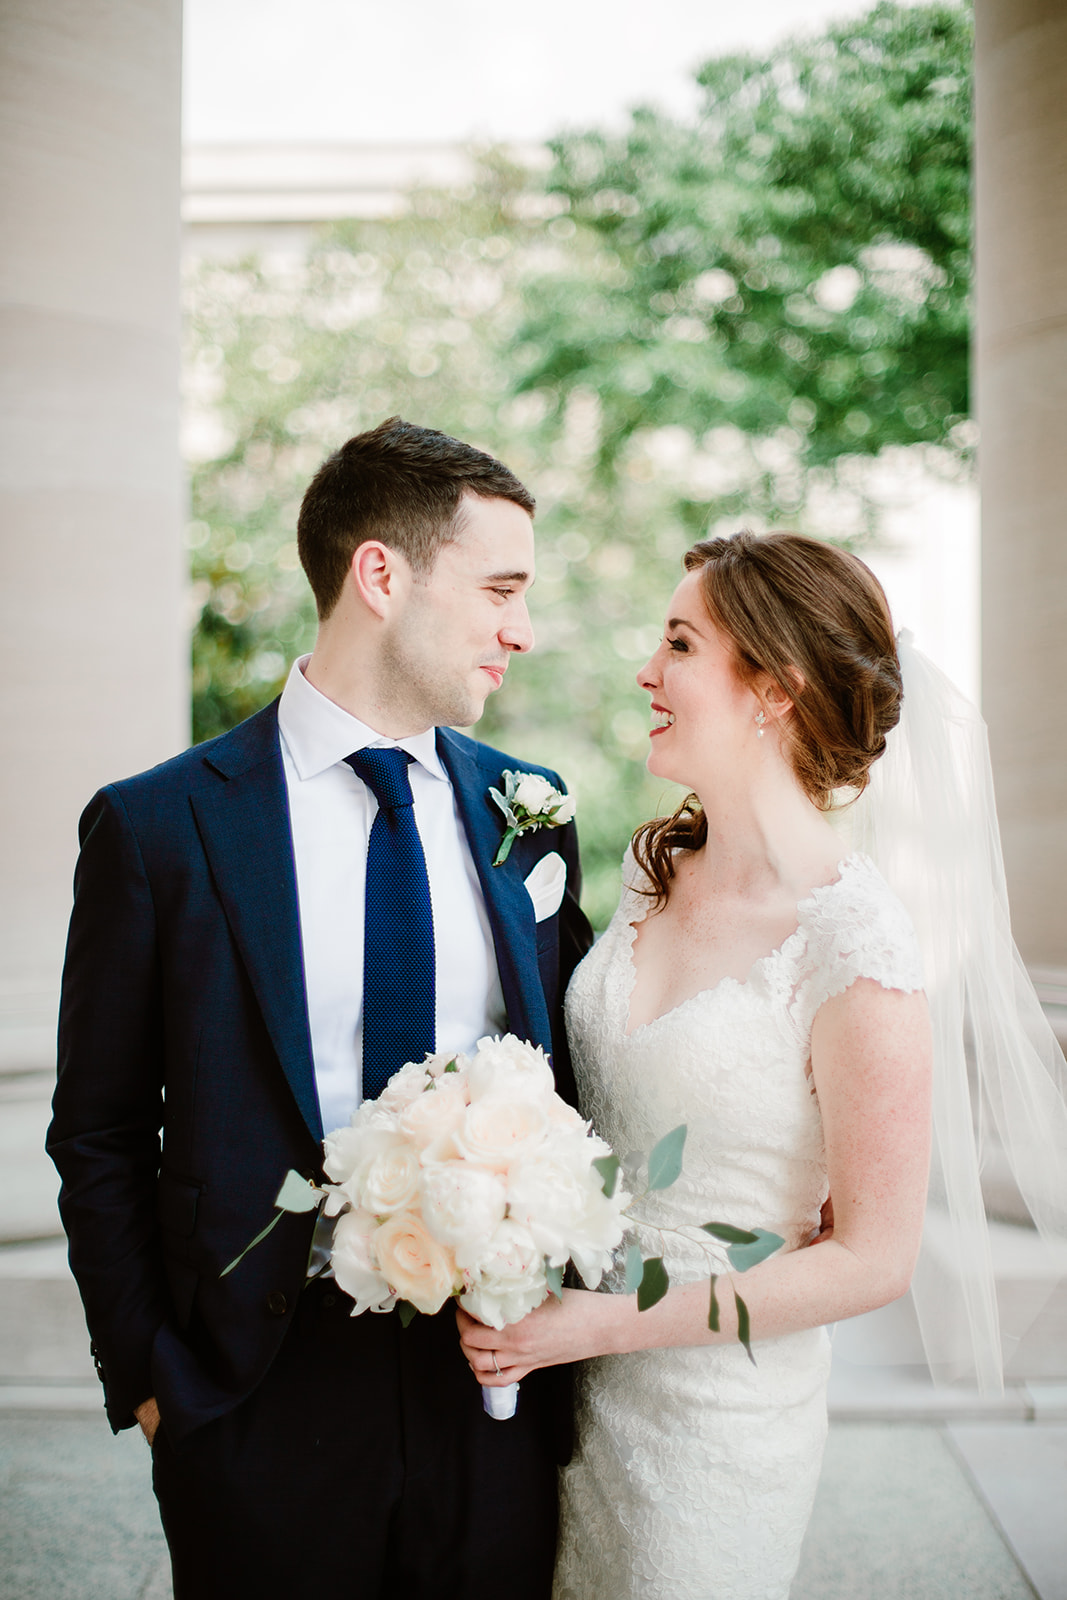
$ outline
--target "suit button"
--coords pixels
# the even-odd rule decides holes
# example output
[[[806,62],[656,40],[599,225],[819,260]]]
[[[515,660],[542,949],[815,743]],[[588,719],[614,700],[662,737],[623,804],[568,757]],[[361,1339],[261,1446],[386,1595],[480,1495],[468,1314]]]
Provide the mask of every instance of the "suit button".
[[[285,1315],[288,1309],[288,1302],[285,1294],[280,1291],[272,1291],[267,1295],[266,1308],[270,1314],[279,1317]]]

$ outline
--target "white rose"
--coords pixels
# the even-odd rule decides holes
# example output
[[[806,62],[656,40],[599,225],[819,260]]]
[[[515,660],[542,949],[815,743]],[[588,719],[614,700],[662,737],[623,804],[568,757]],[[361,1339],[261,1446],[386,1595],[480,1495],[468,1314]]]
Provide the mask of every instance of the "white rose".
[[[406,1209],[412,1204],[418,1191],[419,1163],[417,1153],[407,1145],[400,1144],[382,1150],[368,1165],[362,1181],[362,1204],[378,1217]]]
[[[398,1117],[399,1132],[419,1151],[446,1138],[461,1122],[467,1109],[469,1092],[465,1076],[457,1073],[440,1076],[434,1084],[412,1102]]]
[[[547,811],[558,796],[558,791],[542,776],[532,773],[525,773],[521,777],[511,798],[512,808],[525,810],[531,817],[538,816]]]
[[[376,1219],[367,1212],[351,1211],[338,1218],[334,1231],[331,1258],[335,1278],[340,1288],[354,1299],[353,1317],[367,1311],[388,1311],[395,1304],[396,1296],[379,1270],[373,1241],[378,1230]]]
[[[576,801],[574,796],[568,794],[563,797],[559,805],[554,811],[552,820],[559,825],[566,824],[574,819],[576,808]]]
[[[506,1188],[502,1178],[461,1161],[424,1164],[419,1185],[422,1217],[436,1238],[452,1248],[458,1267],[469,1265],[483,1253],[505,1214]]]
[[[394,1214],[378,1227],[374,1242],[380,1270],[392,1290],[425,1315],[438,1312],[459,1282],[453,1254],[432,1236],[421,1217],[412,1212]]]
[[[459,1301],[469,1313],[483,1323],[497,1329],[520,1320],[542,1302],[548,1292],[542,1257],[527,1230],[507,1218],[498,1227],[484,1254],[472,1270],[464,1274],[464,1289]]]
[[[494,1095],[472,1103],[452,1137],[461,1157],[491,1171],[504,1172],[514,1162],[528,1158],[543,1142],[548,1123],[544,1109],[534,1100],[498,1097]]]

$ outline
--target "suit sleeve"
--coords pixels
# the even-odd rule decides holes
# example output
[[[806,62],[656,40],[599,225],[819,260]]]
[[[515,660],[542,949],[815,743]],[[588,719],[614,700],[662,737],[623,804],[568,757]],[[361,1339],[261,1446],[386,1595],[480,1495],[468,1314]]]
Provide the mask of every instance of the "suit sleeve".
[[[70,1262],[81,1293],[111,1425],[116,1430],[133,1424],[133,1408],[152,1394],[151,1348],[169,1307],[155,1214],[163,1104],[162,992],[152,894],[141,851],[120,796],[114,789],[101,791],[88,806],[79,824],[81,846],[62,986],[57,1083],[47,1147],[61,1175],[60,1210],[70,1242]]]

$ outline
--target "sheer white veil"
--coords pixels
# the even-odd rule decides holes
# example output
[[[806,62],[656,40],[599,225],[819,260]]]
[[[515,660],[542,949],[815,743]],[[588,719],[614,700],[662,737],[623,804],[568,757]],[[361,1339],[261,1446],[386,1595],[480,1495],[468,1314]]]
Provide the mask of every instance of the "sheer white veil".
[[[1001,1387],[1004,1361],[991,1249],[981,1182],[982,1166],[992,1158],[1007,1164],[1039,1235],[1051,1242],[1067,1240],[1067,1066],[1012,938],[985,725],[978,712],[904,632],[898,639],[904,694],[901,722],[888,736],[886,752],[871,768],[871,785],[842,815],[854,848],[869,853],[914,920],[923,956],[934,1038],[933,1152],[926,1226],[912,1294],[928,1362],[936,1382],[967,1380],[985,1391]],[[1005,1344],[1020,1337],[1025,1327],[1003,1325]],[[1031,1303],[1027,1323],[1041,1309]]]

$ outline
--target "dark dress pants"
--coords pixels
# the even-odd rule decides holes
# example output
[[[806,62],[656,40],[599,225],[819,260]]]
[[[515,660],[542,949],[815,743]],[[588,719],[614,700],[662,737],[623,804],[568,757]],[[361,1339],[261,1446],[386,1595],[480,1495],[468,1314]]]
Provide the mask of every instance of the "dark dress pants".
[[[551,1590],[557,1515],[556,1467],[551,1410],[539,1402],[541,1373],[524,1382],[516,1417],[495,1423],[482,1410],[480,1390],[460,1352],[453,1311],[414,1319],[405,1330],[396,1314],[349,1317],[351,1301],[328,1280],[310,1284],[301,1296],[280,1352],[260,1387],[234,1411],[198,1430],[174,1448],[161,1426],[153,1450],[153,1480],[172,1557],[175,1600],[302,1600],[330,1595],[369,1600],[486,1600],[506,1593],[510,1600],[547,1600]]]

